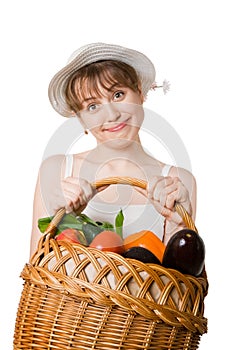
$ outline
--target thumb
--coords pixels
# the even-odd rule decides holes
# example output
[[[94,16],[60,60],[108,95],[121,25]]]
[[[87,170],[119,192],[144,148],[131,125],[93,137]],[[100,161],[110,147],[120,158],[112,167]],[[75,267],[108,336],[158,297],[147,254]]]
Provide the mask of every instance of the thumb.
[[[102,191],[108,188],[110,186],[108,185],[105,185],[101,186],[97,188],[96,187],[96,191],[97,193]]]
[[[135,186],[134,189],[135,190],[139,193],[146,197],[147,198],[148,198],[148,194],[147,190],[137,186]]]
[[[182,224],[183,222],[183,221],[179,214],[175,211],[174,210],[161,205],[159,201],[153,200],[151,200],[152,203],[157,211],[169,221],[176,223],[178,225]]]
[[[168,221],[174,222],[175,224],[180,225],[184,222],[183,221],[180,215],[175,211],[170,210],[170,215],[166,217]]]

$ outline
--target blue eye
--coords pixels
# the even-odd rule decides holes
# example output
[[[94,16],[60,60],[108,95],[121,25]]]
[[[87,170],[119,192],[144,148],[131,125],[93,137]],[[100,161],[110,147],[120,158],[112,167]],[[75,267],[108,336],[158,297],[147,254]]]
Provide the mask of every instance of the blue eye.
[[[87,110],[91,112],[94,112],[97,108],[97,104],[92,104],[88,106]]]
[[[119,91],[114,94],[114,99],[120,99],[124,94],[124,92],[123,91]]]

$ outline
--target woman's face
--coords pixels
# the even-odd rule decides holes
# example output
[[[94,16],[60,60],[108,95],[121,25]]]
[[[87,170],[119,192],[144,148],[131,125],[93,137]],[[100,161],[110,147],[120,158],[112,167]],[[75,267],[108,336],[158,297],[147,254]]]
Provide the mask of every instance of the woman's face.
[[[81,101],[82,108],[79,114],[81,123],[83,124],[84,128],[89,129],[96,139],[98,144],[100,143],[117,140],[133,141],[138,139],[138,133],[144,118],[144,113],[142,105],[143,101],[143,96],[138,92],[134,91],[128,87],[113,85],[107,90],[101,87],[98,88],[101,90],[101,96],[95,96],[92,94],[89,95]],[[118,142],[118,143],[120,147],[120,142]]]

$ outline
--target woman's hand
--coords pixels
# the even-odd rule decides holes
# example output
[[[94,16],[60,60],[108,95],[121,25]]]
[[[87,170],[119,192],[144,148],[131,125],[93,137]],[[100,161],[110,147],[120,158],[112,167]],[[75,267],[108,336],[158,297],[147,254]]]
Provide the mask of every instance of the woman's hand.
[[[87,204],[93,197],[97,192],[97,191],[87,180],[79,178],[72,177],[68,177],[61,181],[61,189],[56,189],[53,198],[53,211],[56,212],[60,207],[65,207],[67,213],[71,212],[80,213],[87,205]],[[100,188],[98,191],[102,190]]]
[[[184,185],[178,177],[172,177],[168,176],[166,177],[158,176],[160,177],[155,176],[148,182],[147,191],[147,195],[157,211],[167,219],[167,220],[175,222],[177,224],[181,224],[182,220],[178,214],[174,210],[175,202],[182,204],[185,209],[191,214],[191,204],[188,191]]]

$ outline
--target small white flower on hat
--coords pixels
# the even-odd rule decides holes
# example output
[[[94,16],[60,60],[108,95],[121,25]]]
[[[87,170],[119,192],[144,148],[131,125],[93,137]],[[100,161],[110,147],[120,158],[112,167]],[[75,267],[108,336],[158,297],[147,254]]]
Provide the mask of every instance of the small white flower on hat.
[[[163,85],[159,85],[155,82],[151,85],[151,89],[154,90],[158,88],[162,88],[165,95],[170,89],[170,83],[165,79],[162,84]]]

